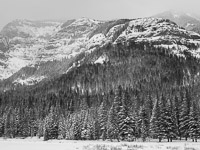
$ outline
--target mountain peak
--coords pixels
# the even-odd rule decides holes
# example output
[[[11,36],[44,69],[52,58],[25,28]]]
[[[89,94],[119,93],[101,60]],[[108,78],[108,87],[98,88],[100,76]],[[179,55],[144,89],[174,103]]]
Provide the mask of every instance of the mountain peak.
[[[168,19],[176,23],[180,26],[186,28],[188,30],[193,31],[199,33],[200,33],[200,18],[196,17],[198,16],[193,14],[192,13],[180,11],[173,10],[169,10],[153,16],[153,17],[157,17],[161,18]]]

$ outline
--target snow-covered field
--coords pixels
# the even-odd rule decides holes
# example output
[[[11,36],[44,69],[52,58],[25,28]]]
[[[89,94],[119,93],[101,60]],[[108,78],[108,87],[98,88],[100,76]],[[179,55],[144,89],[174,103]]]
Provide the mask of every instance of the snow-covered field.
[[[165,142],[160,143],[156,142],[144,142],[146,143],[140,142],[120,142],[100,141],[84,141],[64,140],[56,140],[44,141],[41,139],[36,138],[18,139],[6,139],[0,138],[0,149],[3,150],[200,150],[200,142],[195,143],[189,142],[185,142],[175,141],[171,143]]]

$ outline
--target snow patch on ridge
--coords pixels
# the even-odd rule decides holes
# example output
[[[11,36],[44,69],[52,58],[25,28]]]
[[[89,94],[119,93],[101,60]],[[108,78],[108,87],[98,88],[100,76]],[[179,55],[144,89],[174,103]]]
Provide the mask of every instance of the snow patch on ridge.
[[[34,84],[39,82],[46,78],[45,76],[40,76],[36,77],[32,76],[31,77],[24,79],[19,78],[14,81],[13,83],[16,83],[14,84],[18,83],[24,85],[34,85]]]
[[[94,63],[95,64],[99,64],[97,63],[102,64],[108,60],[106,59],[108,59],[106,55],[103,55],[99,57]]]

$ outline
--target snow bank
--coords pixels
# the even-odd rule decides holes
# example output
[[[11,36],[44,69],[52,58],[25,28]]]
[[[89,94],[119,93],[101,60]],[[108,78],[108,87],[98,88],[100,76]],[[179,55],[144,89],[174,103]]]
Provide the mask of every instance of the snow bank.
[[[184,150],[188,149],[196,150],[200,150],[200,142],[195,143],[189,142],[185,142],[175,141],[171,143],[165,142],[157,143],[159,142],[144,142],[146,143],[140,142],[124,142],[96,141],[88,141],[60,140],[56,140],[44,141],[35,137],[34,138],[20,139],[0,139],[0,146],[2,150],[54,150],[116,150],[167,150]]]

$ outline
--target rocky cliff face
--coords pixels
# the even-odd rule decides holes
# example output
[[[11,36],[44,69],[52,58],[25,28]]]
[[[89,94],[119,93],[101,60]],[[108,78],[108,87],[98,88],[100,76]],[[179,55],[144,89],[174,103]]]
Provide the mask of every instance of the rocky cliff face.
[[[0,54],[2,55],[1,59],[0,78],[8,81],[14,84],[24,84],[29,85],[37,83],[43,80],[55,77],[67,73],[76,66],[80,66],[85,61],[85,57],[93,54],[94,51],[98,51],[98,49],[102,49],[108,45],[116,46],[120,44],[125,45],[133,42],[137,44],[143,45],[143,49],[145,49],[145,43],[155,48],[166,49],[167,52],[178,57],[186,58],[185,53],[190,53],[192,57],[199,58],[199,51],[200,35],[192,31],[188,31],[168,19],[146,18],[134,19],[130,20],[126,19],[108,21],[104,22],[85,18],[74,20],[70,20],[64,23],[56,22],[40,22],[22,21],[18,20],[9,24],[0,32],[5,36],[9,38],[9,49],[2,49]],[[97,55],[91,59],[88,63],[102,64],[109,61],[109,57],[104,53],[101,55]]]

